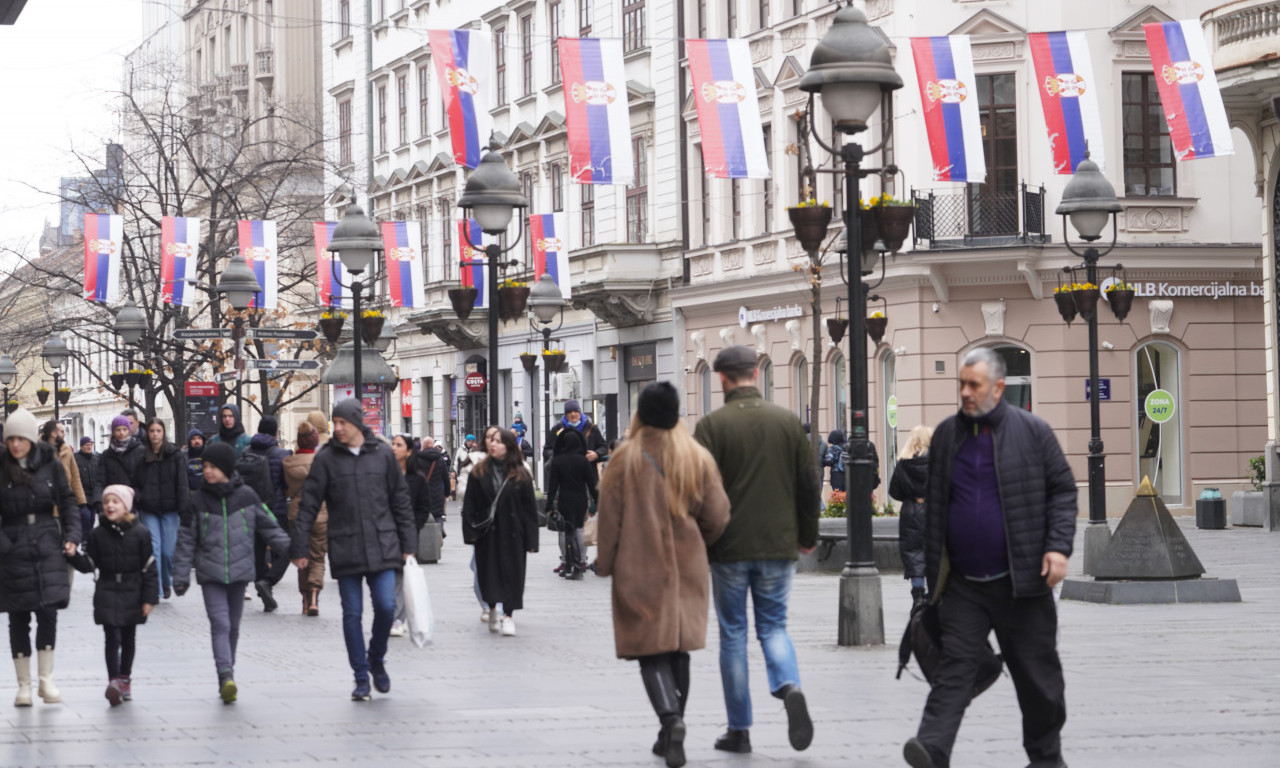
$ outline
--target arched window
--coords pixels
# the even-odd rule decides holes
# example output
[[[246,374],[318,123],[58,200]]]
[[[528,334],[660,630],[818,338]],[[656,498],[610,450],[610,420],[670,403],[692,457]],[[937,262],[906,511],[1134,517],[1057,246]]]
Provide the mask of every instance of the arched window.
[[[712,381],[711,370],[705,363],[701,363],[697,374],[700,400],[700,409],[699,416],[703,417],[711,413],[712,409]]]
[[[1149,477],[1157,493],[1170,505],[1183,505],[1182,435],[1180,413],[1180,362],[1178,350],[1166,342],[1151,342],[1139,347],[1136,354],[1135,369],[1137,420],[1137,439],[1138,475]]]
[[[882,449],[882,456],[886,472],[885,477],[892,477],[898,454],[898,404],[896,396],[896,355],[891,351],[885,354],[883,361],[883,389],[884,439]]]
[[[794,372],[795,402],[798,415],[802,423],[811,423],[809,412],[810,396],[808,363],[805,357],[801,356],[794,361]]]
[[[1004,360],[1006,367],[1006,385],[1003,399],[1009,404],[1025,410],[1032,410],[1032,385],[1030,352],[1017,346],[1006,345],[992,348]]]
[[[845,357],[841,354],[836,354],[831,361],[831,385],[833,397],[833,407],[832,428],[847,432],[848,390]]]
[[[772,402],[774,397],[773,365],[771,361],[768,357],[762,357],[758,364],[758,383],[763,399],[767,402]]]

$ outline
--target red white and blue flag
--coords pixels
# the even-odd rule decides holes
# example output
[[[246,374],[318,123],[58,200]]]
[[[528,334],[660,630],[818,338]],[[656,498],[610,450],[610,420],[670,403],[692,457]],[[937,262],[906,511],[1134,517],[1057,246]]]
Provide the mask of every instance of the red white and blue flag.
[[[381,223],[389,293],[392,307],[402,307],[425,308],[425,265],[420,253],[421,235],[421,224],[416,221],[390,221]]]
[[[739,39],[689,39],[687,49],[700,131],[704,167],[707,177],[738,179],[753,178],[768,179],[770,172],[748,41]]]
[[[1086,32],[1073,32],[1030,33],[1029,41],[1053,159],[1055,174],[1072,174],[1088,152],[1091,159],[1105,169],[1103,135],[1097,100],[1097,87],[1093,75]]]
[[[196,218],[166,216],[161,219],[161,293],[163,302],[180,306],[193,306],[196,302],[196,292],[186,290],[186,284],[197,280],[197,263],[200,235],[200,220]]]
[[[102,302],[116,302],[119,298],[119,287],[121,256],[123,241],[123,216],[117,215],[86,213],[84,225],[84,295],[87,300]]]
[[[565,104],[571,178],[578,183],[631,185],[634,181],[628,96],[621,39],[560,38],[558,42]]]
[[[910,38],[932,158],[934,181],[985,182],[985,164],[971,47],[968,35]]]
[[[317,279],[319,303],[323,306],[349,308],[353,305],[349,289],[353,278],[342,264],[340,259],[327,249],[338,222],[315,222],[313,226],[314,242],[317,270]]]
[[[568,240],[567,216],[563,213],[534,214],[529,217],[529,233],[533,245],[535,281],[547,272],[559,287],[564,298],[568,300],[571,296],[569,257],[570,246]]]
[[[1199,21],[1173,21],[1161,23],[1148,23],[1143,26],[1159,92],[1175,153],[1179,161],[1233,154],[1234,150],[1227,116],[1207,45]]]
[[[489,306],[488,285],[488,265],[486,255],[482,249],[484,245],[482,229],[474,219],[464,219],[457,222],[458,230],[458,243],[461,261],[460,282],[462,287],[473,287],[478,290],[474,306],[478,308]]]
[[[488,89],[488,75],[490,67],[490,44],[488,34],[464,29],[448,30],[428,30],[429,42],[446,113],[455,162],[468,168],[476,168],[486,148],[491,123],[489,111],[491,104]]]
[[[249,306],[256,309],[275,309],[277,301],[278,275],[277,231],[275,222],[270,220],[238,220],[238,243],[241,254],[265,290],[255,294]]]

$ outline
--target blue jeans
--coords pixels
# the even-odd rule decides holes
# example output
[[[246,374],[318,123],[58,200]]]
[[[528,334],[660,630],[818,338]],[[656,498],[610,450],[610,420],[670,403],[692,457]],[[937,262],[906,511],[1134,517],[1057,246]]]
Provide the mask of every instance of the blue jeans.
[[[795,562],[790,560],[760,560],[711,564],[714,603],[720,630],[720,668],[729,729],[747,730],[753,722],[748,679],[747,648],[747,593],[751,593],[757,637],[764,653],[770,690],[776,692],[788,685],[799,686],[799,676],[794,646],[786,630],[787,610]]]
[[[142,513],[141,517],[151,536],[154,556],[157,564],[161,593],[156,597],[161,598],[165,588],[171,588],[174,556],[180,523],[180,515],[176,512],[159,514]]]
[[[386,570],[338,578],[340,596],[343,613],[343,633],[351,667],[357,680],[368,680],[369,658],[381,661],[385,656],[395,608],[395,597],[396,569]],[[363,583],[368,582],[373,610],[373,625],[367,653],[362,629],[363,595]]]

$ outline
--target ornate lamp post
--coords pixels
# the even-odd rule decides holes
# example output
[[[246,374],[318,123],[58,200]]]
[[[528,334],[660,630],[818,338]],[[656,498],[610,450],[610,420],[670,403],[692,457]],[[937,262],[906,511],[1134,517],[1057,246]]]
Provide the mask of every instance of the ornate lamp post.
[[[489,150],[468,179],[457,206],[469,217],[474,218],[484,234],[496,237],[505,234],[515,210],[527,208],[528,202],[521,190],[519,179],[509,169],[499,152],[496,144],[491,144]],[[498,272],[501,265],[498,259],[518,245],[522,228],[518,228],[516,238],[508,248],[502,249],[496,242],[486,246],[470,242],[469,227],[463,227],[464,235],[471,249],[485,251],[488,268],[488,282],[485,293],[489,297],[488,320],[488,350],[489,424],[499,424],[499,406],[493,384],[498,368]]]
[[[851,388],[852,429],[845,460],[848,474],[848,538],[850,558],[841,575],[838,641],[840,645],[884,644],[883,611],[880,577],[875,566],[872,545],[872,499],[877,463],[868,430],[868,385],[866,315],[866,292],[862,278],[865,266],[849,256],[848,299],[853,326],[849,336],[849,362],[852,367]],[[809,70],[800,81],[800,88],[810,93],[809,114],[813,114],[814,94],[821,94],[823,107],[834,119],[836,128],[849,138],[863,131],[883,100],[904,83],[893,67],[888,43],[867,23],[865,14],[848,4],[836,13],[831,28],[813,51]],[[846,192],[844,217],[848,243],[860,252],[862,239],[860,220],[860,178],[879,169],[863,169],[864,147],[850,139],[839,150]]]
[[[0,358],[0,384],[3,388],[4,405],[3,406],[3,418],[7,421],[9,397],[9,386],[12,384],[18,373],[16,366],[9,353],[4,353]]]
[[[353,334],[354,392],[357,399],[363,399],[363,381],[360,321],[362,317],[361,303],[365,284],[361,281],[361,275],[373,267],[376,257],[383,252],[384,247],[377,225],[367,217],[359,205],[350,205],[335,229],[327,249],[338,257],[347,271],[352,275],[351,291],[353,300],[354,330]]]
[[[1089,575],[1111,539],[1106,517],[1105,480],[1105,458],[1100,431],[1100,399],[1099,395],[1097,310],[1099,258],[1113,251],[1117,236],[1116,215],[1121,209],[1112,186],[1095,163],[1087,158],[1079,164],[1063,192],[1062,200],[1056,211],[1063,219],[1064,242],[1069,252],[1084,259],[1082,265],[1064,268],[1065,273],[1084,268],[1086,275],[1084,289],[1072,292],[1075,304],[1088,323],[1091,434],[1087,461],[1089,496],[1089,524],[1085,531],[1084,572]],[[1109,218],[1112,224],[1112,242],[1101,252],[1093,244],[1099,240]],[[1068,236],[1067,223],[1068,219],[1086,245],[1082,252],[1073,246]],[[1112,303],[1113,310],[1123,320],[1119,304]],[[1120,290],[1126,290],[1128,286],[1122,284]],[[1122,269],[1118,264],[1113,271]]]
[[[139,344],[147,327],[146,319],[143,313],[132,300],[125,302],[117,312],[114,328],[115,332],[127,346],[128,372],[133,366],[133,347]],[[133,391],[133,383],[128,383],[128,403],[130,408],[134,408]],[[132,377],[126,380],[132,382]]]
[[[251,303],[255,294],[261,292],[263,288],[256,275],[239,252],[234,252],[226,268],[220,277],[215,289],[217,293],[222,294],[233,308],[241,311],[247,309]],[[232,338],[236,353],[235,366],[238,371],[243,365],[240,348],[243,338],[243,318],[238,315],[234,320]],[[243,410],[242,383],[237,381],[237,406]]]
[[[54,382],[54,420],[59,421],[59,401],[57,394],[59,387],[59,378],[62,367],[70,356],[70,351],[62,338],[55,333],[47,339],[42,348],[41,356],[52,371]]]
[[[551,277],[549,273],[544,273],[530,291],[528,306],[532,316],[530,325],[542,335],[542,352],[547,352],[550,348],[551,335],[562,326],[564,309],[567,305],[560,288]],[[542,357],[543,367],[543,431],[536,443],[550,434],[550,395],[549,380],[550,368],[545,353]]]

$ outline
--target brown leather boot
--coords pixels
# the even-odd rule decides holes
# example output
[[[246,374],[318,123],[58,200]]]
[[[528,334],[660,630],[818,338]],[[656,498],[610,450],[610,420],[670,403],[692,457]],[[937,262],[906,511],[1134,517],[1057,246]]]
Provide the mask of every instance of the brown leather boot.
[[[316,588],[309,589],[309,594],[304,602],[306,602],[306,606],[305,611],[306,615],[314,617],[319,615],[318,598],[320,589]]]

